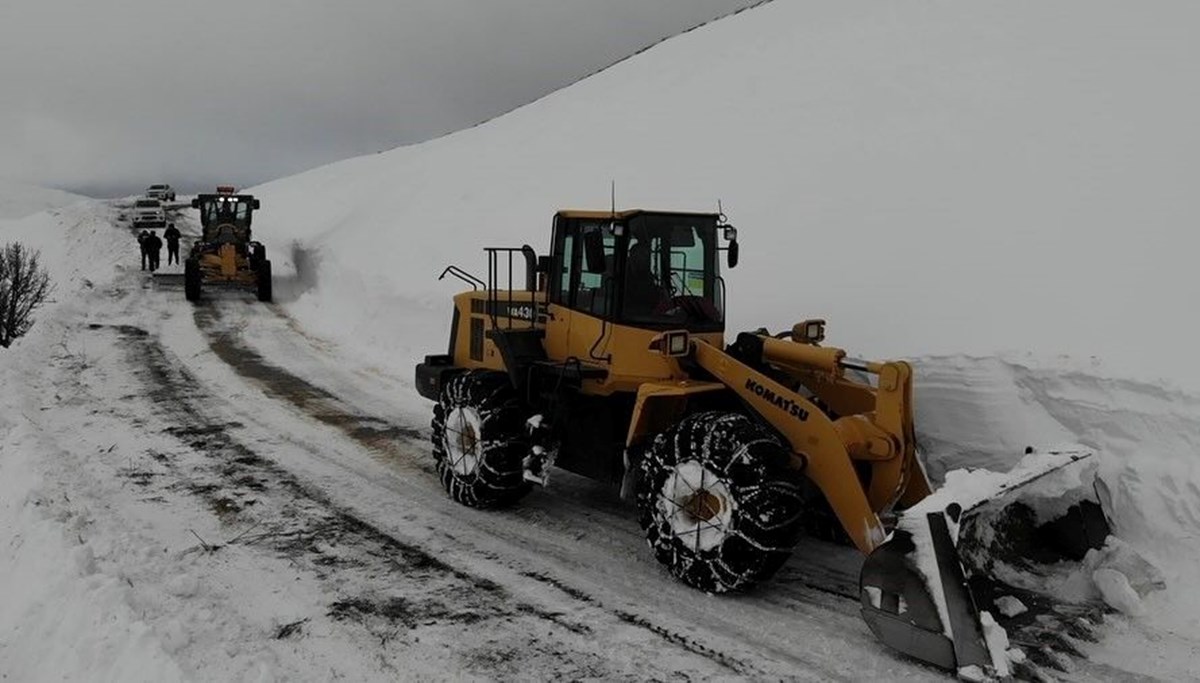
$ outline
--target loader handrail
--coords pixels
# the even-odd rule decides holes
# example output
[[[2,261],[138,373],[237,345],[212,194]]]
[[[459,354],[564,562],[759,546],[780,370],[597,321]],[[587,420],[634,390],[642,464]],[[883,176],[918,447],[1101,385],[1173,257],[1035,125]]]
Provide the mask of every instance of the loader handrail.
[[[455,265],[448,265],[438,277],[439,281],[443,280],[447,274],[451,275],[471,285],[476,292],[482,288],[486,288],[486,284],[480,279],[463,270]]]

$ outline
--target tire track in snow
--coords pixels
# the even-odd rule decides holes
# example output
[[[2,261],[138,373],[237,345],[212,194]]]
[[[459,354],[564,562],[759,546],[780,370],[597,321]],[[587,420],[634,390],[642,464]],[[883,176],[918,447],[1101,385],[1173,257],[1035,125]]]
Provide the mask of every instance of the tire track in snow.
[[[393,627],[421,631],[492,624],[483,631],[543,632],[521,621],[544,621],[567,633],[549,638],[552,643],[530,642],[533,651],[549,648],[580,661],[571,675],[608,677],[623,675],[587,646],[594,634],[590,623],[516,598],[500,584],[444,562],[417,545],[404,542],[350,513],[230,435],[237,424],[215,424],[204,420],[206,398],[187,371],[174,364],[155,336],[138,327],[116,326],[132,361],[140,367],[148,392],[164,418],[179,424],[168,431],[206,458],[208,467],[188,468],[163,460],[187,490],[205,500],[217,514],[240,514],[243,524],[255,519],[254,531],[242,543],[267,548],[286,557],[306,559],[311,569],[336,584],[357,584],[367,589],[330,602],[327,614],[336,621],[358,621],[385,643]],[[756,669],[693,646],[684,639],[667,636],[662,639],[692,654],[700,654],[731,673],[748,674]],[[496,656],[513,657],[522,647],[494,647]],[[264,511],[274,507],[276,515]]]
[[[241,503],[256,492],[261,500],[264,490],[283,490],[292,503],[289,526],[301,525],[301,530],[274,527],[249,536],[248,542],[263,545],[285,555],[304,554],[332,580],[350,572],[364,572],[358,564],[372,558],[374,566],[375,594],[385,596],[393,580],[407,589],[415,578],[443,583],[449,579],[424,574],[447,574],[481,596],[479,602],[461,610],[405,599],[349,597],[331,603],[328,614],[335,619],[372,622],[377,632],[380,620],[405,626],[426,625],[427,620],[468,624],[536,618],[550,623],[587,642],[595,638],[592,626],[582,620],[514,598],[502,585],[448,565],[418,546],[404,542],[342,508],[318,490],[304,485],[287,472],[230,436],[228,429],[241,426],[214,424],[204,421],[204,396],[194,378],[171,362],[157,339],[136,327],[121,327],[116,330],[131,343],[131,360],[141,361],[154,401],[184,426],[173,430],[174,435],[223,462],[220,483],[205,482],[189,484],[191,492],[207,500],[214,511],[242,512]],[[219,358],[266,388],[269,395],[289,402],[323,424],[334,426],[369,449],[395,449],[399,440],[420,436],[419,432],[348,411],[331,393],[267,363],[260,355],[233,342],[229,333],[209,337]],[[621,623],[649,633],[667,645],[704,659],[729,674],[763,676],[768,672],[633,614],[605,609],[596,600],[574,592],[565,594],[588,610],[602,610]],[[609,676],[598,663],[590,663],[588,676]],[[432,590],[436,594],[463,592],[442,587]],[[330,543],[350,549],[331,554]],[[209,314],[197,307],[197,319],[204,320]]]
[[[368,449],[389,459],[411,460],[413,448],[426,448],[428,435],[413,427],[397,425],[359,412],[336,395],[271,362],[246,344],[240,333],[244,319],[226,319],[218,302],[196,306],[192,316],[214,354],[240,375],[250,380],[268,395],[290,405],[319,422],[335,427]],[[846,614],[845,605],[857,606],[857,569],[863,558],[845,549],[814,541],[769,588],[774,609],[803,620]],[[679,631],[662,626],[644,611],[640,614],[610,605],[543,573],[531,572],[504,556],[474,548],[470,541],[457,541],[467,548],[532,579],[606,611],[624,623],[635,626],[693,654],[709,659],[739,674],[762,676],[768,673],[730,654],[713,648]],[[791,651],[760,643],[761,651],[811,673],[821,671],[822,680],[840,680],[845,674],[805,655],[802,651]],[[641,544],[632,515],[629,537]],[[290,322],[289,317],[270,306],[264,311]],[[263,310],[261,304],[249,303],[253,310]],[[582,510],[586,505],[563,501]]]
[[[391,454],[399,449],[401,440],[424,441],[425,435],[415,428],[391,424],[379,418],[358,414],[331,393],[267,361],[258,353],[239,342],[236,332],[220,328],[221,313],[216,306],[197,306],[194,310],[194,318],[197,325],[205,334],[214,353],[240,375],[252,380],[270,396],[288,402],[319,422],[338,428],[349,437],[371,450]],[[703,645],[688,637],[655,624],[643,617],[620,610],[606,610],[622,622],[642,629],[692,654],[706,658],[734,673],[745,675],[767,673],[750,664]],[[545,575],[531,572],[522,572],[523,576],[554,588],[573,599],[594,607],[605,609],[594,598]],[[489,557],[494,561],[504,562],[500,557]]]

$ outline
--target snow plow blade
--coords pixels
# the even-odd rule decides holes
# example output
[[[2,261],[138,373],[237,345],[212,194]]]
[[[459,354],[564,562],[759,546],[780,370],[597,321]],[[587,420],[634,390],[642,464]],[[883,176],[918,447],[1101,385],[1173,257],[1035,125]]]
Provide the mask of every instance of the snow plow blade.
[[[1006,586],[1021,574],[1039,575],[1039,568],[1064,561],[1080,562],[1091,548],[1101,548],[1112,530],[1103,512],[1093,473],[1086,465],[1092,453],[1082,448],[1029,454],[1008,474],[978,470],[951,472],[943,488],[902,514],[891,536],[868,556],[859,575],[862,616],[876,637],[889,646],[909,656],[974,679],[1010,675],[1006,635],[995,619],[995,586]],[[1019,588],[1029,590],[1037,586],[1034,580]]]

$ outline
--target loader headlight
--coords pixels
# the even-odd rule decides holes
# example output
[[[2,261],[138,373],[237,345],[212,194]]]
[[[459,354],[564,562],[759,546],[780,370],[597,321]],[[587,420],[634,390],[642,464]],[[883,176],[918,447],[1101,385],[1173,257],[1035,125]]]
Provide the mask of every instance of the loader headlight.
[[[686,355],[689,345],[688,332],[680,332],[668,334],[667,339],[667,351],[668,355],[675,356]]]
[[[793,340],[801,343],[810,344],[817,344],[825,339],[825,321],[822,319],[811,319],[794,325],[792,332]]]
[[[690,341],[688,332],[685,330],[667,332],[657,336],[650,342],[650,348],[658,351],[665,356],[673,357],[686,356],[690,351]]]

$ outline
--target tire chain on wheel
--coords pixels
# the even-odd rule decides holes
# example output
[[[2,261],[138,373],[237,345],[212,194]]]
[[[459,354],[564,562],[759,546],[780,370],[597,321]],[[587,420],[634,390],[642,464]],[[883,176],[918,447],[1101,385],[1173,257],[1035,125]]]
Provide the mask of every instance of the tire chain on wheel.
[[[789,467],[789,454],[772,434],[742,414],[705,411],[688,417],[656,438],[640,461],[640,481],[637,498],[640,522],[656,558],[678,578],[691,586],[714,593],[743,590],[771,577],[788,558],[798,538],[804,505],[800,474]],[[698,551],[674,533],[670,521],[658,510],[663,487],[677,465],[693,460],[719,476],[737,505],[730,522],[733,533],[714,548]]]
[[[529,449],[526,427],[527,411],[516,395],[506,374],[487,371],[472,371],[453,376],[443,387],[439,402],[435,405],[432,429],[433,451],[439,476],[443,485],[452,499],[467,506],[481,508],[500,507],[513,504],[530,491],[531,486],[524,478],[523,460]],[[480,413],[481,425],[478,439],[480,462],[475,471],[465,475],[455,471],[445,449],[446,416],[458,407],[472,407]]]

